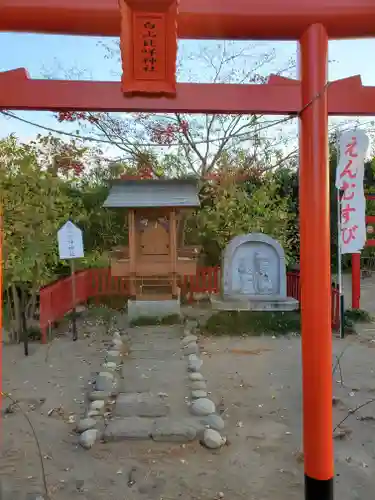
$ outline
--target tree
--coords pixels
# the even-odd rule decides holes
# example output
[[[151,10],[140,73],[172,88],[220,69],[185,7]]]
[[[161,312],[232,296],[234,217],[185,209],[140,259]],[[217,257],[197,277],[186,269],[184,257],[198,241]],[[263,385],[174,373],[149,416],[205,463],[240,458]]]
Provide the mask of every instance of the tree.
[[[176,176],[192,174],[202,178],[214,171],[223,153],[239,149],[247,149],[253,163],[271,164],[277,158],[275,149],[279,149],[279,155],[286,139],[280,127],[286,120],[267,121],[262,116],[232,115],[200,115],[172,114],[168,115],[140,113],[127,115],[106,113],[63,112],[58,114],[59,121],[77,122],[89,133],[95,133],[96,137],[109,141],[119,150],[121,155],[132,165],[147,165],[154,170],[155,175],[172,175]],[[215,83],[264,83],[269,73],[287,74],[296,65],[292,59],[278,67],[275,50],[265,50],[262,44],[222,41],[224,42],[205,42],[198,51],[189,49],[182,42],[178,64],[178,77],[186,82],[205,81]],[[120,62],[119,46],[117,42],[113,45],[106,45],[107,56]]]
[[[4,285],[8,298],[8,305],[11,309],[10,316],[14,318],[16,332],[19,334],[22,328],[21,321],[23,297],[26,293],[29,299],[25,313],[28,319],[32,318],[36,305],[36,298],[40,286],[50,281],[53,277],[53,271],[58,262],[56,235],[59,227],[69,218],[82,211],[77,205],[73,208],[72,200],[64,193],[62,180],[47,168],[40,168],[34,145],[20,144],[13,135],[0,141],[0,182],[4,219],[3,231]]]
[[[278,240],[285,250],[288,260],[291,256],[289,249],[289,227],[290,215],[288,211],[288,201],[286,197],[282,198],[276,193],[279,187],[270,174],[264,174],[262,178],[262,184],[254,188],[250,194],[243,184],[239,184],[237,180],[231,176],[221,178],[220,182],[215,184],[212,189],[209,200],[196,215],[196,220],[200,242],[204,245],[209,265],[216,265],[220,263],[220,256],[227,243],[235,236],[252,232],[261,232],[269,235]]]

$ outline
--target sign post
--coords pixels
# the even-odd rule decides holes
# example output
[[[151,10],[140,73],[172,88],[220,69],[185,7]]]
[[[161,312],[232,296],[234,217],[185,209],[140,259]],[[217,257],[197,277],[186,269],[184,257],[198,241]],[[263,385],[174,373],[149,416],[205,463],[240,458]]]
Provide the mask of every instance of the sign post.
[[[83,240],[82,231],[70,221],[62,226],[58,232],[58,238],[59,256],[61,260],[69,260],[71,268],[72,296],[72,325],[73,341],[76,341],[78,337],[76,319],[77,315],[76,306],[76,294],[75,259],[84,257]]]
[[[336,173],[337,202],[338,212],[338,280],[340,296],[340,338],[344,337],[344,299],[342,291],[342,281],[341,256],[344,254],[358,254],[364,248],[366,241],[366,227],[365,218],[366,202],[364,192],[364,166],[365,158],[369,145],[369,140],[366,134],[360,130],[352,130],[341,134],[337,142],[337,149],[338,161]]]

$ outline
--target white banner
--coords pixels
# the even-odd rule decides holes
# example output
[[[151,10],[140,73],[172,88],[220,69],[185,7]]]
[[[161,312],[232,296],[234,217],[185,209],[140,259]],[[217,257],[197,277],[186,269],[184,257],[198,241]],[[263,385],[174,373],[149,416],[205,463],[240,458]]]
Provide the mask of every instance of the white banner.
[[[357,253],[361,251],[365,245],[366,241],[366,226],[365,222],[366,204],[363,182],[364,180],[364,165],[365,159],[369,145],[369,140],[366,134],[360,130],[354,130],[343,133],[340,137],[339,144],[339,158],[336,174],[336,188],[344,192],[341,199],[341,229],[340,246],[342,254]]]

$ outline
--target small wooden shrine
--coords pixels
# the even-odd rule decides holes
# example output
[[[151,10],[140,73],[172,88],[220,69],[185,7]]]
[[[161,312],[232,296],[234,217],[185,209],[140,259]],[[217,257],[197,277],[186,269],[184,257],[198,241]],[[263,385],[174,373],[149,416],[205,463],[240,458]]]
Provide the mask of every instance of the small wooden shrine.
[[[177,300],[179,305],[179,281],[183,275],[195,275],[200,248],[184,246],[184,221],[188,212],[199,206],[198,189],[195,181],[185,180],[148,180],[118,180],[113,183],[109,194],[103,207],[126,210],[126,215],[128,230],[128,245],[116,248],[111,254],[110,263],[112,275],[128,277],[131,301],[170,301]]]

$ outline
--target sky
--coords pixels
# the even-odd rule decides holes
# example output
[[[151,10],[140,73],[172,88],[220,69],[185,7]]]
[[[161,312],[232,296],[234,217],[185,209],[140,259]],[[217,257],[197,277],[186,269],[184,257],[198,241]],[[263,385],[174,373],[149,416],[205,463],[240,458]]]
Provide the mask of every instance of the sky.
[[[0,52],[0,72],[25,66],[32,78],[44,78],[48,77],[63,78],[71,78],[78,74],[80,78],[102,80],[119,80],[120,65],[116,58],[108,58],[103,43],[113,43],[116,39],[104,39],[95,37],[81,37],[7,33],[0,33],[0,46],[9,48]],[[372,63],[375,51],[375,39],[331,41],[329,45],[329,57],[331,61],[329,68],[329,79],[333,80],[360,74],[364,85],[375,85],[375,67]],[[11,133],[15,133],[21,140],[27,141],[44,132],[34,127],[0,115],[0,137],[4,137]],[[60,130],[73,131],[77,128],[67,124],[60,124],[51,113],[41,112],[23,112],[18,115],[32,121]],[[289,58],[296,56],[296,44],[291,42],[273,43],[264,42],[260,50],[266,50],[275,47],[277,56],[274,64],[281,64]],[[212,48],[216,42],[185,41],[180,43],[179,48],[183,51],[187,50],[191,53],[199,50],[207,45]],[[204,68],[202,68],[202,81],[205,80]]]

